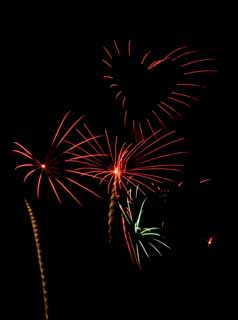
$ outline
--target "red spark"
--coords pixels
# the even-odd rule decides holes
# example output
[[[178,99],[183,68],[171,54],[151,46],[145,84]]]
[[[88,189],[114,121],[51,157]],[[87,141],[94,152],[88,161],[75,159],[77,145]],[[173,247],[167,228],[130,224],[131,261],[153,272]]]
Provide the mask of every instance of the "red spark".
[[[130,58],[131,54],[131,40],[129,40],[128,43],[128,55]]]
[[[108,49],[104,46],[103,48],[106,53],[109,57],[111,60],[112,58],[112,56]]]
[[[200,84],[190,83],[178,83],[175,85],[179,86],[190,87],[205,88],[207,87]]]
[[[216,73],[219,71],[215,69],[201,69],[199,70],[195,70],[188,72],[184,72],[184,75],[198,74],[201,73]]]
[[[110,85],[110,88],[117,87],[119,85],[116,83],[114,83]]]
[[[198,101],[198,98],[195,97],[187,94],[181,93],[174,91],[172,91],[171,94],[174,95],[175,95],[191,99],[195,101]]]
[[[124,109],[125,108],[126,96],[124,96],[122,102],[122,108]],[[126,110],[125,112],[127,112]]]
[[[216,61],[216,59],[214,58],[208,58],[204,59],[201,59],[193,60],[184,64],[181,65],[181,67],[185,67],[190,65],[195,64],[202,62],[212,61]]]
[[[166,103],[163,101],[161,101],[159,105],[158,103],[158,107],[162,110],[170,117],[173,119],[177,119],[171,114],[170,110],[171,111],[174,113],[176,114],[174,115],[181,116],[181,114],[172,107],[167,103]]]
[[[138,263],[136,255],[134,250],[134,246],[132,245],[130,244],[132,244],[132,240],[131,239],[130,234],[126,229],[125,220],[123,216],[121,216],[122,223],[123,229],[123,233],[127,247],[129,253],[133,264],[138,265]]]
[[[115,78],[112,76],[107,75],[103,76],[103,79],[108,79],[111,80]]]
[[[120,53],[116,40],[113,40],[114,44],[115,47],[118,55],[120,55]]]
[[[205,178],[207,179],[203,179],[199,181],[200,184],[204,184],[211,181],[211,179],[209,178]]]
[[[163,58],[165,60],[169,58],[176,53],[184,49],[187,49],[187,46],[181,46],[183,47],[179,47],[173,50],[169,53]]]
[[[198,53],[198,51],[196,50],[191,50],[193,51],[189,51],[179,55],[174,58],[172,58],[172,60],[173,62],[183,57],[191,54]]]
[[[106,59],[102,59],[102,62],[108,66],[110,68],[112,68],[112,66]]]
[[[116,94],[115,99],[117,100],[122,93],[122,91],[120,91]]]
[[[186,107],[190,107],[192,106],[188,103],[187,103],[180,99],[174,98],[170,96],[167,97],[169,98],[167,99],[172,100],[178,103],[185,105]]]
[[[161,119],[155,111],[153,109],[152,113],[156,118],[158,121],[158,122],[163,126],[161,127],[165,129],[166,127],[162,120]]]
[[[124,114],[123,123],[126,128],[127,116],[127,109]]]
[[[151,51],[149,51],[146,53],[145,54],[142,59],[141,62],[141,64],[145,64],[144,63],[146,59],[151,53]]]
[[[163,62],[165,61],[162,59],[158,59],[160,60],[157,60],[150,64],[147,68],[148,71],[150,71],[154,68],[155,68]]]
[[[180,188],[184,186],[184,182],[182,181],[178,183],[178,188]]]

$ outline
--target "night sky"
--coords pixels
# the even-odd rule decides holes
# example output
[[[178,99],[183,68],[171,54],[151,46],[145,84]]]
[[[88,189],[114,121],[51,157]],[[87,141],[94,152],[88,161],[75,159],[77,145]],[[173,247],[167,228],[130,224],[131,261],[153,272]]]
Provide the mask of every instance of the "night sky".
[[[46,30],[39,27],[30,28],[28,24],[23,27],[9,27],[4,37],[4,64],[3,103],[1,107],[1,147],[0,160],[2,164],[2,222],[1,231],[3,235],[4,251],[3,264],[7,271],[7,299],[17,310],[19,319],[41,319],[42,310],[40,281],[32,230],[23,199],[27,197],[31,204],[39,222],[49,288],[49,297],[52,319],[58,319],[65,313],[65,319],[78,319],[83,309],[90,314],[91,310],[85,307],[90,302],[103,315],[109,304],[121,310],[113,297],[122,289],[120,304],[130,305],[130,299],[151,301],[143,305],[154,313],[156,296],[164,307],[168,300],[176,301],[180,293],[179,287],[186,283],[184,292],[203,287],[198,278],[207,278],[202,300],[207,302],[210,292],[215,293],[214,286],[218,277],[224,283],[225,278],[221,265],[228,257],[228,234],[227,227],[229,219],[227,174],[225,168],[229,165],[230,148],[227,143],[229,136],[227,128],[232,106],[228,103],[227,58],[226,45],[215,26],[208,28],[193,27],[169,28],[156,30],[123,30],[95,30],[86,35],[82,29],[77,33],[75,29],[54,26]],[[34,186],[25,189],[21,181],[21,174],[14,171],[16,156],[12,153],[13,141],[18,140],[38,154],[45,151],[64,113],[71,109],[73,120],[85,113],[90,129],[102,131],[105,127],[117,129],[117,118],[114,111],[118,106],[110,92],[101,79],[98,65],[102,52],[102,46],[116,38],[121,44],[132,38],[135,47],[156,48],[162,47],[165,51],[184,43],[202,50],[215,52],[219,73],[209,81],[209,88],[202,93],[201,101],[187,113],[177,128],[187,139],[192,152],[185,168],[186,187],[182,191],[172,190],[168,195],[167,206],[161,209],[159,197],[151,199],[151,212],[156,215],[160,209],[168,226],[168,234],[173,250],[161,258],[155,258],[140,275],[133,267],[123,245],[118,245],[118,251],[111,252],[107,245],[107,227],[106,223],[109,198],[105,189],[101,187],[102,201],[79,191],[79,199],[84,201],[84,207],[79,207],[67,197],[61,207],[53,195],[46,192],[40,202],[36,201]],[[208,184],[199,185],[199,179],[211,178]],[[209,248],[206,240],[215,235],[214,243]],[[12,314],[16,311],[13,306],[7,319],[14,319]],[[155,288],[157,296],[151,292]],[[102,294],[104,299],[99,303]]]

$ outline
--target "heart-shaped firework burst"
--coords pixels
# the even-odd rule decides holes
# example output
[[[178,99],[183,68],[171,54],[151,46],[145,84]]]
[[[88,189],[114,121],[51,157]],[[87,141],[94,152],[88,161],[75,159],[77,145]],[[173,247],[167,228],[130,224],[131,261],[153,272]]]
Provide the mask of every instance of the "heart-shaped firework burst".
[[[114,40],[102,48],[102,57],[101,61],[102,71],[102,78],[107,86],[112,92],[116,100],[122,108],[124,121],[124,126],[132,125],[133,132],[140,130],[141,125],[148,126],[152,132],[153,126],[165,128],[169,125],[170,121],[176,121],[182,118],[186,110],[199,101],[201,95],[201,91],[207,87],[211,75],[217,74],[216,59],[214,56],[208,56],[203,52],[189,47],[185,45],[175,48],[168,52],[157,51],[153,50],[143,51],[132,46],[132,42],[130,39],[125,46],[121,46],[118,41]]]

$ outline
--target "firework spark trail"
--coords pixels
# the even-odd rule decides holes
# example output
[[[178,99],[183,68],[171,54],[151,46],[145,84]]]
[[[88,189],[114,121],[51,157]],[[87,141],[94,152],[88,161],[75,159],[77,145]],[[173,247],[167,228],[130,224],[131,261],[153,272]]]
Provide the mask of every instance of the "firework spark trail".
[[[42,255],[42,251],[40,243],[39,229],[37,223],[37,221],[35,217],[31,207],[29,203],[25,198],[25,205],[26,205],[33,231],[35,243],[37,254],[38,264],[40,273],[42,289],[44,308],[44,310],[45,320],[49,320],[49,310],[48,297],[48,293],[46,279],[44,264]]]
[[[151,258],[154,251],[161,256],[162,256],[161,248],[171,249],[164,241],[161,235],[161,229],[157,227],[143,227],[141,222],[142,220],[142,215],[144,211],[144,206],[147,198],[143,199],[140,203],[139,210],[135,208],[138,206],[138,188],[137,186],[134,198],[132,195],[131,189],[129,190],[125,204],[121,204],[119,201],[119,207],[121,212],[121,216],[123,229],[123,233],[126,244],[127,249],[129,253],[132,263],[137,265],[140,271],[142,270],[142,256],[146,257],[151,263]]]
[[[202,74],[202,73],[206,74],[213,73],[217,73],[218,71],[219,70],[211,69],[198,69],[200,70],[195,70],[187,72],[184,72],[184,76],[185,75],[200,74],[198,73]]]
[[[202,179],[198,182],[201,184],[207,184],[205,183],[210,182],[213,181],[209,178],[205,178],[203,179]]]
[[[170,100],[175,101],[177,103],[179,103],[185,106],[190,108],[192,106],[190,104],[185,102],[180,99],[174,98],[170,96],[166,97]]]
[[[113,40],[114,44],[115,47],[118,55],[120,56],[120,51],[117,43],[116,40]]]
[[[112,58],[112,56],[108,49],[104,46],[103,48],[106,53],[111,60]]]
[[[174,58],[171,59],[173,62],[177,60],[182,58],[183,57],[187,56],[188,55],[199,53],[199,51],[195,50],[190,50],[192,51],[187,51],[184,53],[178,55]]]
[[[203,52],[197,50],[193,50],[185,45],[181,46],[158,58],[152,50],[147,51],[139,57],[134,47],[132,48],[132,41],[128,39],[128,45],[127,49],[121,51],[117,41],[114,39],[109,49],[103,46],[103,57],[102,61],[106,69],[102,78],[106,81],[107,86],[111,88],[116,101],[120,104],[124,114],[123,119],[123,124],[126,128],[130,123],[132,126],[132,133],[136,135],[141,135],[140,122],[143,122],[143,126],[153,122],[165,129],[169,121],[176,121],[182,118],[185,111],[184,107],[189,107],[199,102],[201,94],[201,90],[208,88],[206,84],[208,79],[212,74],[216,74],[218,71],[216,67],[216,58],[204,56]],[[118,61],[124,62],[126,67],[130,66],[132,61],[134,66],[142,67],[144,71],[144,79],[147,79],[148,74],[154,71],[156,83],[156,77],[160,80],[160,65],[166,63],[176,67],[181,73],[177,82],[174,86],[168,89],[168,93],[159,92],[158,97],[158,102],[154,101],[151,105],[151,109],[148,114],[144,119],[134,119],[130,112],[131,108],[130,105],[133,98],[132,94],[123,82],[122,76],[116,67]],[[117,90],[112,90],[116,87]]]
[[[198,101],[198,98],[197,98],[193,96],[181,93],[174,91],[172,91],[171,94],[174,95],[175,95],[188,98],[194,100],[194,101]]]
[[[102,58],[102,62],[106,64],[109,68],[112,68],[112,66],[107,60],[103,59]]]
[[[182,114],[172,107],[167,103],[165,103],[165,102],[161,100],[161,102],[160,102],[164,107],[165,108],[166,108],[173,112],[173,114],[174,112],[176,116],[181,117],[182,117]],[[169,116],[173,117],[172,115]],[[160,107],[162,106],[160,105],[159,105]]]
[[[169,116],[171,117],[169,118],[175,119],[175,117],[165,108],[172,109],[173,112],[173,108],[167,104],[162,101],[160,102],[162,103],[158,104],[158,107],[162,110]]]
[[[141,64],[145,64],[144,63],[146,59],[151,53],[151,51],[149,51],[146,53],[145,54],[142,59],[141,62]]]
[[[148,69],[149,71],[153,69],[154,68],[156,68],[160,63],[164,62],[169,59],[170,59],[171,56],[175,53],[182,50],[183,49],[188,47],[184,46],[181,46],[183,47],[176,48],[176,49],[172,51],[161,59],[156,60],[147,67],[147,71]]]
[[[19,169],[24,170],[25,174],[23,180],[24,184],[31,176],[35,176],[36,182],[36,190],[37,198],[40,198],[40,191],[43,179],[46,179],[58,202],[61,204],[62,201],[58,191],[58,188],[65,192],[80,205],[82,204],[71,190],[73,184],[100,198],[100,196],[88,187],[78,182],[78,175],[80,172],[80,166],[79,164],[84,162],[84,166],[101,163],[96,159],[105,155],[100,152],[95,153],[92,148],[95,145],[91,142],[97,140],[100,136],[93,136],[88,127],[84,124],[84,129],[86,129],[86,134],[83,134],[78,128],[76,132],[80,133],[81,138],[80,142],[73,143],[68,140],[69,135],[82,120],[84,116],[79,118],[68,128],[64,129],[65,123],[70,113],[71,112],[67,112],[60,123],[53,138],[48,151],[46,154],[44,161],[40,161],[34,157],[32,153],[28,149],[18,142],[13,143],[19,148],[12,151],[21,156],[21,160],[23,161],[27,159],[27,162],[17,165],[15,169]],[[77,180],[75,180],[74,176],[77,176]]]
[[[128,55],[130,58],[131,54],[131,40],[129,40],[128,43]]]
[[[117,203],[118,195],[116,189],[116,182],[114,182],[113,188],[111,194],[110,202],[109,206],[108,219],[108,239],[110,246],[113,238],[113,225],[115,214]]]

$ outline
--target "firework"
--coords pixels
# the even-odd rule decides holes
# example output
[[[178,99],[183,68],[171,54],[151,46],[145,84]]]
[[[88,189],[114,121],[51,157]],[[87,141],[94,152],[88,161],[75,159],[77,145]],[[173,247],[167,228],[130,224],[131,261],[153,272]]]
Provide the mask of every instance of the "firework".
[[[102,47],[102,57],[103,79],[108,87],[112,91],[116,101],[121,105],[124,115],[124,125],[126,126],[128,122],[132,123],[134,129],[139,130],[139,125],[141,121],[150,127],[154,124],[158,127],[166,128],[169,120],[177,121],[182,117],[185,110],[190,108],[195,103],[199,100],[202,89],[206,88],[207,84],[208,76],[216,73],[216,58],[205,56],[203,52],[189,48],[188,46],[181,46],[165,54],[156,54],[151,50],[143,52],[139,49],[135,49],[131,40],[129,40],[126,46],[121,46],[115,39],[110,45]],[[141,119],[138,119],[138,109],[141,109],[141,103],[144,103],[144,108],[149,109],[149,114],[146,110]]]
[[[199,183],[202,184],[206,184],[212,181],[210,178],[203,178],[205,179],[200,179]]]
[[[28,201],[25,198],[25,205],[26,205],[29,216],[31,222],[36,248],[38,262],[41,280],[43,298],[44,306],[44,310],[45,320],[49,320],[49,314],[48,293],[46,280],[44,264],[42,255],[42,251],[40,243],[40,238],[38,225],[32,209]]]
[[[172,249],[164,242],[164,238],[161,234],[161,228],[155,227],[143,227],[142,222],[142,217],[144,210],[144,206],[147,199],[148,198],[144,198],[141,204],[138,199],[138,186],[135,193],[135,198],[133,199],[131,189],[128,194],[125,206],[119,203],[120,210],[122,214],[122,220],[123,232],[129,254],[133,264],[136,264],[141,271],[142,269],[142,261],[143,257],[150,261],[153,253],[160,254],[158,255],[162,256],[162,252],[161,248]],[[135,208],[139,205],[139,209]]]
[[[70,197],[80,205],[81,203],[72,191],[72,186],[76,186],[98,197],[100,196],[84,185],[78,182],[78,178],[79,170],[78,161],[87,159],[88,163],[94,163],[97,157],[101,157],[101,154],[97,154],[91,150],[91,141],[95,140],[99,137],[93,136],[87,137],[86,134],[81,134],[82,140],[73,143],[68,140],[70,135],[75,127],[80,123],[84,116],[81,117],[74,122],[70,127],[63,130],[66,120],[71,112],[67,112],[64,116],[58,127],[50,145],[50,147],[43,161],[38,160],[29,149],[18,142],[13,143],[18,147],[12,151],[16,153],[20,156],[21,163],[14,169],[24,171],[24,176],[23,180],[25,184],[31,177],[34,177],[36,181],[36,190],[37,198],[40,198],[40,191],[43,179],[45,178],[59,203],[62,203],[58,188],[65,191]],[[77,153],[73,152],[77,149]],[[75,175],[77,175],[77,179],[75,179]],[[75,168],[77,165],[77,171]]]
[[[110,138],[107,130],[105,130],[106,152],[103,144],[94,145],[96,154],[104,154],[104,157],[98,158],[97,161],[92,162],[91,159],[79,160],[79,174],[84,174],[98,180],[100,184],[106,182],[108,194],[115,187],[117,193],[119,188],[128,191],[128,186],[136,187],[138,184],[142,192],[147,191],[153,191],[157,189],[159,185],[166,183],[174,183],[176,180],[172,176],[181,172],[183,168],[183,163],[184,157],[188,152],[183,150],[184,138],[177,138],[174,131],[164,131],[161,128],[147,137],[143,136],[139,142],[135,143],[120,143],[117,135],[114,141]],[[86,164],[85,168],[82,164]]]
[[[134,144],[125,142],[121,144],[117,135],[113,143],[106,129],[105,131],[105,138],[106,152],[103,143],[99,144],[97,140],[92,141],[92,145],[97,154],[104,154],[104,157],[99,158],[95,161],[91,159],[78,159],[80,175],[84,174],[98,181],[107,185],[107,191],[110,196],[110,200],[108,216],[108,233],[109,243],[111,243],[112,237],[112,228],[115,212],[117,208],[118,199],[120,195],[120,190],[127,192],[128,188],[139,185],[141,192],[150,191],[154,192],[158,190],[159,185],[169,183],[175,183],[174,174],[182,173],[183,165],[182,160],[186,153],[181,147],[185,139],[175,137],[175,131],[169,131],[161,132],[164,130],[159,129],[146,138],[142,132],[140,141]]]
[[[214,236],[210,236],[207,240],[207,246],[210,247],[212,246],[214,241],[216,237],[216,235],[212,235]]]

